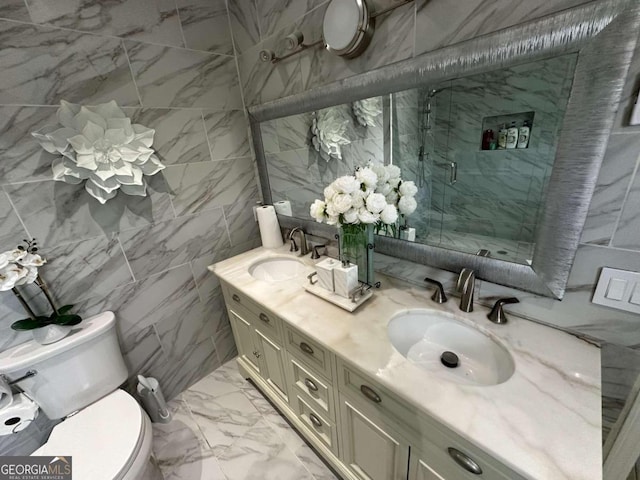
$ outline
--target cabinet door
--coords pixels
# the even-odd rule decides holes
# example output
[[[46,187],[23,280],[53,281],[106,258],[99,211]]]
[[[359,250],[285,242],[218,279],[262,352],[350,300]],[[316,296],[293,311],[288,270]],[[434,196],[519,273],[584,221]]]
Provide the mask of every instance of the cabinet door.
[[[288,401],[288,392],[285,374],[285,361],[283,349],[264,335],[259,331],[255,329],[255,333],[258,344],[258,349],[261,355],[261,375],[285,401]]]
[[[341,428],[343,449],[343,461],[358,478],[365,480],[406,480],[409,453],[408,444],[389,428],[375,423],[342,396],[340,407],[342,422]]]
[[[229,311],[229,315],[230,321],[238,349],[239,356],[251,367],[257,372],[260,373],[260,368],[259,359],[261,354],[255,341],[254,333],[254,329],[251,324],[238,315],[234,311]]]
[[[410,467],[408,480],[448,480],[433,469],[421,458],[417,455],[412,448]],[[456,478],[452,476],[451,479]]]

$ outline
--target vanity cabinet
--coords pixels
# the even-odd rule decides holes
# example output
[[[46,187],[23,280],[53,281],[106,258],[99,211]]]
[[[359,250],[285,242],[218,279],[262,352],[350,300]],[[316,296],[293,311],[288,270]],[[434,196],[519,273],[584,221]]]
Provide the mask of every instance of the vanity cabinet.
[[[263,309],[240,293],[232,290],[222,288],[227,304],[229,317],[240,357],[253,371],[260,375],[278,396],[288,403],[288,389],[285,371],[285,357],[280,338],[280,321],[277,317]]]
[[[240,370],[254,381],[298,430],[335,469],[346,480],[524,480],[520,476],[419,410],[408,405],[391,391],[361,372],[346,360],[335,355],[325,347],[269,311],[238,290],[223,282],[223,289],[232,328],[238,349]]]

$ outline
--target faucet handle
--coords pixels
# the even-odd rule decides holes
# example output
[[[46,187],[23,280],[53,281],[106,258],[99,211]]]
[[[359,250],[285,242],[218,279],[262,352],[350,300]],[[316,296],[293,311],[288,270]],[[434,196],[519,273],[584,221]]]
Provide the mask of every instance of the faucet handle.
[[[311,259],[319,259],[321,256],[318,250],[321,248],[324,248],[325,250],[325,255],[326,253],[326,248],[327,248],[325,244],[321,244],[319,245],[315,245],[312,250]]]
[[[491,321],[497,324],[505,324],[508,320],[504,312],[503,307],[506,304],[512,304],[519,303],[518,299],[514,297],[507,298],[502,298],[497,300],[494,305],[491,311],[487,314],[487,318]]]
[[[434,302],[441,304],[444,303],[448,300],[447,299],[442,283],[436,280],[426,277],[424,281],[433,285],[437,287],[436,288],[431,298]]]

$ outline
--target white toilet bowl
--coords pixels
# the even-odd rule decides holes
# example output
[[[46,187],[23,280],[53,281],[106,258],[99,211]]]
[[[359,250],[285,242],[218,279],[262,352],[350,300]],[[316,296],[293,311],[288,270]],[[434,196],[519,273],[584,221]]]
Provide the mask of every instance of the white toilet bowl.
[[[47,442],[31,455],[62,456],[72,456],[73,479],[81,480],[154,480],[162,477],[158,469],[151,461],[152,433],[151,421],[133,397],[122,390],[117,390],[69,417],[54,428]]]

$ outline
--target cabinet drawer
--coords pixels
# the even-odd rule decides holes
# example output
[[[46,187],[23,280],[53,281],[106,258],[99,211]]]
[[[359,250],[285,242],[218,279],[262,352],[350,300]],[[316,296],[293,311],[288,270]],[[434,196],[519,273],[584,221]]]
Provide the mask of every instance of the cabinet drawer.
[[[226,285],[225,298],[228,308],[232,310],[239,311],[239,313],[250,314],[252,322],[256,328],[273,339],[279,339],[280,333],[280,319],[268,310],[262,307],[232,286]]]
[[[307,401],[308,400],[312,407],[331,419],[335,421],[335,414],[333,404],[333,390],[331,385],[323,380],[309,368],[294,358],[290,355],[288,359],[289,372],[291,376],[292,383]]]
[[[338,389],[360,404],[366,405],[378,412],[381,418],[394,418],[403,421],[410,427],[416,428],[415,424],[416,412],[411,410],[397,399],[385,389],[381,387],[343,362],[339,360],[338,365],[339,384]]]
[[[409,480],[453,479],[462,480],[525,480],[521,476],[501,465],[497,464],[495,460],[486,458],[485,454],[478,451],[471,451],[467,448],[461,446],[450,438],[443,447],[432,444],[424,440],[419,448],[412,449],[411,454],[410,471]]]
[[[298,395],[295,400],[295,409],[298,416],[318,440],[319,440],[335,453],[337,453],[337,432],[334,424],[328,420],[315,410]]]
[[[285,328],[285,341],[287,345],[287,350],[295,356],[316,369],[329,379],[332,379],[331,363],[330,358],[330,353],[307,337],[299,333],[287,325]]]

